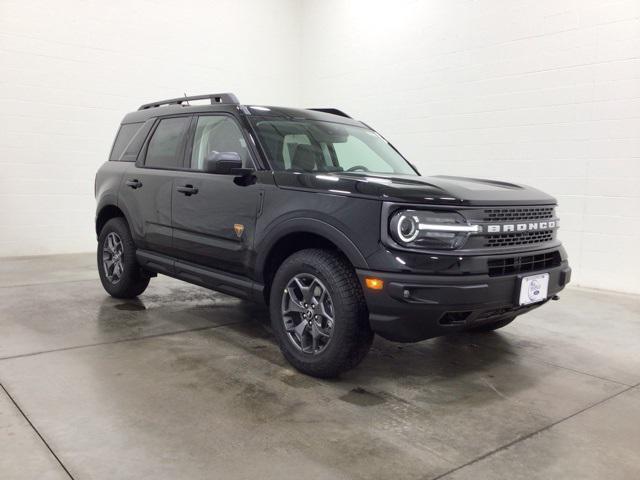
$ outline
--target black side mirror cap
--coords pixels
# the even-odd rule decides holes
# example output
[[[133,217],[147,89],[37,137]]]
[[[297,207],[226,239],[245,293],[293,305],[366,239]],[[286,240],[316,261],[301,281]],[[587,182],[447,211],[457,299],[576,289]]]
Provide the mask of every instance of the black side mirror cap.
[[[242,168],[242,160],[240,156],[237,152],[217,152],[213,151],[205,158],[204,165],[204,171],[208,173],[239,176],[247,175],[252,172],[252,169],[246,168]]]

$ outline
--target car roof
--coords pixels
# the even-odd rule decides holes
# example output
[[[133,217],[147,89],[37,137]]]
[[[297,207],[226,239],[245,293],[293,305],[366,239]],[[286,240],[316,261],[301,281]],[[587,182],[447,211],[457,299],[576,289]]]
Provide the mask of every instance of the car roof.
[[[169,116],[187,113],[199,113],[216,112],[239,113],[246,116],[265,117],[274,117],[295,120],[299,119],[324,121],[359,126],[363,126],[362,122],[353,119],[338,110],[332,109],[322,109],[326,111],[308,109],[290,108],[273,106],[251,105],[225,104],[201,105],[172,105],[153,107],[135,111],[127,114],[122,121],[122,124],[143,122],[149,119],[162,116]],[[340,114],[328,113],[328,111],[334,111]]]

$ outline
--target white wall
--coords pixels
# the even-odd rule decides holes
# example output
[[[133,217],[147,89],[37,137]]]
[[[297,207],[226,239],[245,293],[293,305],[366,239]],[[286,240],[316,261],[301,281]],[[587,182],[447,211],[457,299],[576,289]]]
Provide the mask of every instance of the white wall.
[[[106,157],[121,116],[142,103],[187,93],[234,90],[243,102],[300,106],[337,106],[376,127],[427,174],[456,174],[526,182],[555,194],[560,201],[561,235],[567,246],[578,284],[640,293],[640,19],[640,2],[583,0],[380,1],[366,0],[140,1],[0,0],[0,256],[88,251],[96,247],[92,227],[94,211],[93,176]]]
[[[420,167],[422,174],[448,174],[503,179],[531,184],[556,195],[560,203],[561,236],[570,254],[575,284],[640,293],[640,2],[591,0],[373,1],[306,0],[304,4],[302,54],[304,77],[302,96],[304,105],[335,105],[375,127]]]
[[[299,32],[299,3],[294,0],[259,1],[160,1],[0,0],[0,256],[89,251],[95,249],[93,180],[96,170],[107,157],[119,123],[124,115],[146,102],[189,94],[234,91],[244,103],[298,104],[299,71],[296,64]]]

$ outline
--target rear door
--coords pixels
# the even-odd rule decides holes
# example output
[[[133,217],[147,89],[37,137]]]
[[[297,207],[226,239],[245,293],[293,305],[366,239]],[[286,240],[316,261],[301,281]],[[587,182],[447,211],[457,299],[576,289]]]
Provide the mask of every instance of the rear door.
[[[237,152],[243,160],[243,167],[256,168],[245,137],[235,118],[231,114],[203,114],[193,118],[189,145],[186,151],[186,171],[178,172],[173,182],[172,221],[174,239],[173,243],[178,258],[189,262],[230,273],[246,276],[253,243],[260,191],[260,185],[244,185],[231,175],[225,175],[206,173],[202,170],[205,157],[212,151],[223,152]]]
[[[165,117],[158,120],[155,124],[148,139],[137,160],[125,173],[120,190],[120,197],[122,205],[128,215],[131,231],[138,247],[160,253],[170,255],[174,253],[172,248],[171,205],[173,190],[173,181],[177,170],[182,168],[188,128],[192,115],[185,116]]]

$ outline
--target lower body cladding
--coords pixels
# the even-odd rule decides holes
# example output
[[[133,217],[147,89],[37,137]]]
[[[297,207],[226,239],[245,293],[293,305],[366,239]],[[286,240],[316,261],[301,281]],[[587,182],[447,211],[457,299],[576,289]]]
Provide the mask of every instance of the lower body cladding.
[[[361,270],[357,271],[365,295],[371,326],[376,333],[392,341],[413,342],[444,335],[514,317],[540,306],[553,297],[570,281],[571,270],[566,259],[558,266],[538,271],[500,276],[478,275],[427,275],[405,274]],[[538,302],[525,305],[520,305],[520,291],[523,277],[548,273],[547,297]],[[384,280],[383,288],[379,290],[366,288],[365,277],[374,277]]]

